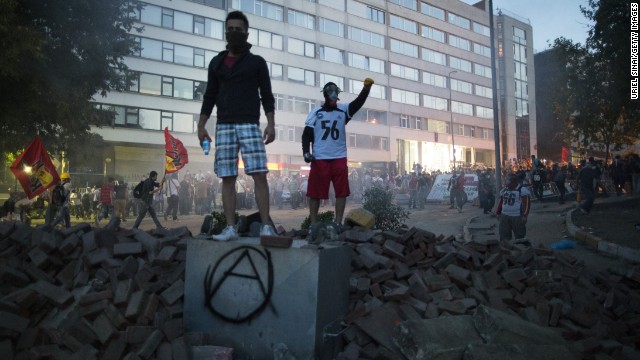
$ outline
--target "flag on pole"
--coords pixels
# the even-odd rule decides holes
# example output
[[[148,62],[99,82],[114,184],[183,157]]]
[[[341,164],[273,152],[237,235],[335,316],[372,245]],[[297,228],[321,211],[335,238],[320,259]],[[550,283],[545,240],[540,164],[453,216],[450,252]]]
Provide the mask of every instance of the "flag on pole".
[[[173,137],[169,132],[166,126],[164,130],[165,138],[165,173],[172,173],[177,171],[184,167],[188,162],[188,154],[186,149],[181,141]]]
[[[569,157],[569,148],[563,146],[562,148],[561,146],[561,162],[567,162],[567,161]]]
[[[36,136],[34,140],[14,162],[10,168],[12,172],[23,188],[28,198],[30,199],[40,194],[56,184],[61,180],[39,136]]]

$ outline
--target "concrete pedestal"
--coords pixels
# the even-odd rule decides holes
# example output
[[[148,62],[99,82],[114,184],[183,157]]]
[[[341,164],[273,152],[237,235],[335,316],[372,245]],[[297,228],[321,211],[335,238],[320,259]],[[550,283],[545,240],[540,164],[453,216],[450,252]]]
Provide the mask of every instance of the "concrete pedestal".
[[[338,246],[319,249],[300,248],[307,241],[295,241],[293,247],[285,249],[262,247],[256,237],[233,242],[217,242],[209,240],[193,240],[188,243],[187,253],[184,319],[187,332],[204,332],[210,334],[216,345],[234,347],[234,359],[274,359],[273,350],[277,344],[284,343],[296,359],[332,359],[336,353],[336,338],[326,334],[335,331],[324,330],[328,325],[344,316],[348,311],[348,302],[351,250],[348,246]]]

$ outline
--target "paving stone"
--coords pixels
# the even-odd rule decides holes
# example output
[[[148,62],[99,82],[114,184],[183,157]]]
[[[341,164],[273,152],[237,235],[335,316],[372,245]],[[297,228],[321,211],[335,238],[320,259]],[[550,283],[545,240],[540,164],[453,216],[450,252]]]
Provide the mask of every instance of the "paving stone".
[[[166,305],[171,305],[184,296],[184,281],[180,279],[174,283],[168,288],[160,294],[160,300]]]
[[[387,240],[383,245],[383,251],[384,253],[393,257],[401,259],[404,258],[404,254],[405,246],[400,243],[397,242],[392,240]]]
[[[125,351],[127,344],[122,336],[119,336],[110,340],[101,358],[101,360],[121,359]]]
[[[155,258],[152,263],[154,266],[157,265],[166,265],[170,264],[173,260],[177,252],[177,248],[173,246],[165,246],[165,247],[161,249],[157,256]]]
[[[93,321],[92,328],[101,344],[106,344],[116,331],[114,327],[107,316],[103,314],[101,314]]]
[[[125,314],[125,318],[129,319],[133,318],[137,318],[141,314],[146,298],[146,294],[144,290],[138,290],[132,294],[128,303],[127,304]]]
[[[144,253],[142,244],[137,242],[131,242],[129,243],[117,243],[113,245],[113,255],[116,257],[126,257],[132,255],[139,255]]]
[[[164,337],[163,333],[158,329],[154,330],[150,336],[146,339],[139,350],[138,349],[137,355],[143,359],[147,359],[152,356],[156,349],[162,341]]]
[[[39,280],[35,283],[32,283],[29,288],[44,296],[51,301],[57,306],[60,307],[64,306],[67,302],[71,301],[73,297],[72,293],[60,287],[54,285],[49,282],[43,280]]]
[[[0,281],[3,283],[9,283],[16,286],[21,287],[25,286],[31,282],[28,276],[22,272],[14,268],[2,265],[0,265]]]

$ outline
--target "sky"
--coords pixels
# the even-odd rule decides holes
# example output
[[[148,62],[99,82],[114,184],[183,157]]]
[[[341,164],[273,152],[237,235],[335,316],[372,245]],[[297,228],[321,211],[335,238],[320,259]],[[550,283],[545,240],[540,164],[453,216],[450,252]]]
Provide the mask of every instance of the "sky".
[[[533,29],[533,40],[534,52],[539,52],[548,48],[548,43],[552,44],[555,39],[563,36],[576,42],[585,43],[588,36],[589,22],[580,11],[579,7],[580,5],[588,7],[588,0],[493,0],[494,10],[494,14],[497,14],[497,9],[503,9],[529,20]],[[462,0],[471,4],[478,2],[475,0]]]

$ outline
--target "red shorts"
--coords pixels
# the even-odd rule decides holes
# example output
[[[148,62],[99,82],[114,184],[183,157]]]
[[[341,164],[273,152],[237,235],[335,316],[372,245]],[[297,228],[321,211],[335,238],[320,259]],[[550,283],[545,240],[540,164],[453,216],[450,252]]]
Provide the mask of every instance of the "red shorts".
[[[348,179],[347,158],[339,158],[330,160],[316,160],[311,163],[311,167],[308,184],[307,197],[317,199],[328,199],[330,183],[333,183],[334,191],[336,197],[346,197],[350,195],[350,191]]]

